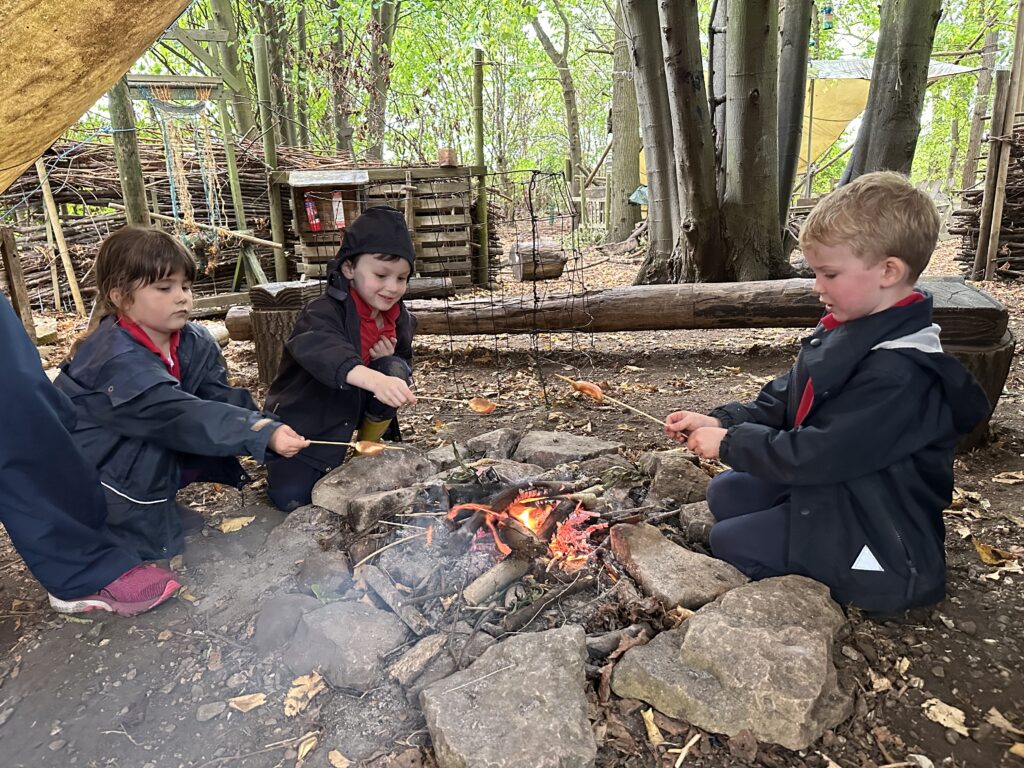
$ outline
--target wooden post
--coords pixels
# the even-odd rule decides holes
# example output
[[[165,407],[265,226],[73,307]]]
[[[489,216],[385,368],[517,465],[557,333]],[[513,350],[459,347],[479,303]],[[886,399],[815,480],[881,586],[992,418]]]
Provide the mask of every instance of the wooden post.
[[[69,283],[70,288],[78,315],[84,317],[86,313],[74,269],[60,223],[59,215],[48,180],[47,172],[42,159],[38,159],[35,164],[45,203],[45,210],[56,241]]]
[[[489,251],[488,212],[484,148],[483,95],[483,50],[475,47],[474,54],[473,104],[475,156],[475,164],[483,170],[477,178],[477,188],[476,213],[478,232],[478,258],[476,266],[476,285],[485,286],[489,283],[490,262]]]
[[[55,308],[58,312],[63,310],[59,284],[59,278],[57,266],[57,251],[53,234],[49,223],[46,219],[44,214],[44,226],[47,242],[47,257],[49,264],[53,294],[53,299]]]
[[[15,240],[13,227],[0,227],[0,252],[5,270],[12,306],[21,319],[24,327],[33,343],[37,342],[35,327],[20,257]]]
[[[274,119],[271,108],[272,96],[268,58],[267,41],[265,35],[253,35],[254,64],[256,69],[260,123],[260,128],[263,139],[269,198],[272,234],[273,239],[278,243],[284,243],[284,223],[281,208],[281,199],[280,186],[273,180],[272,175],[277,169],[277,151],[274,127]],[[278,282],[287,280],[288,274],[287,262],[283,248],[275,250],[275,278]]]
[[[1000,31],[993,29],[986,36],[982,55],[983,67],[978,76],[975,104],[972,115],[961,185],[965,189],[972,189],[976,183],[977,165],[979,157],[984,118],[988,111]]]
[[[231,117],[227,107],[226,99],[222,97],[217,101],[220,115],[220,124],[229,177],[233,209],[236,221],[235,226],[236,230],[247,230],[244,200],[241,188],[237,164],[234,135]]]
[[[998,131],[995,125],[1001,125],[1006,100],[1009,77],[1009,73],[1003,69],[995,73],[995,97],[989,132],[989,150],[985,178],[985,182],[980,215],[978,241],[970,279],[978,280],[983,279],[992,224],[993,202],[998,174],[999,159],[1002,153],[1002,144],[998,139]]]
[[[113,144],[128,225],[137,225],[148,226],[150,223],[145,184],[138,151],[135,117],[126,78],[122,76],[108,93],[109,111],[113,136]]]
[[[994,274],[996,256],[998,252],[1010,151],[1009,142],[1012,138],[1017,108],[1019,104],[1022,84],[1022,69],[1024,54],[1024,21],[1021,17],[1024,12],[1024,0],[1018,0],[1016,20],[1017,19],[1014,54],[1001,124],[993,122],[992,127],[997,134],[997,140],[1001,149],[998,158],[998,175],[992,202],[991,225],[985,262],[984,276],[986,280],[991,280]]]

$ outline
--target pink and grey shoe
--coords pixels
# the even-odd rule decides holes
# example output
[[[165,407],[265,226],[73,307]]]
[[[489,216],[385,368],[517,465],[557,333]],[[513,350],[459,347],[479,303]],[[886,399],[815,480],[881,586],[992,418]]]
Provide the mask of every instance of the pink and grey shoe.
[[[131,569],[107,586],[94,594],[78,598],[63,600],[49,594],[49,601],[52,608],[61,613],[73,614],[98,610],[110,612],[122,616],[132,616],[146,611],[166,601],[180,589],[181,585],[172,572],[153,565],[142,564]]]

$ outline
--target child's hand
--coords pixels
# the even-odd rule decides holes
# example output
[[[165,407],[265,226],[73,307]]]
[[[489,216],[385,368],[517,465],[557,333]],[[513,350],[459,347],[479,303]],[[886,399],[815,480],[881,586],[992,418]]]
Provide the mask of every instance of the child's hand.
[[[371,390],[377,399],[386,405],[397,408],[407,404],[414,404],[417,400],[405,380],[399,377],[388,376],[381,374],[379,381]]]
[[[268,446],[271,450],[280,455],[289,458],[294,456],[301,450],[311,445],[308,440],[297,433],[288,425],[281,425],[275,429],[269,441]]]
[[[687,411],[680,411],[670,414],[665,420],[665,432],[668,437],[680,443],[686,443],[690,433],[697,429],[704,427],[711,427],[720,428],[721,424],[718,419],[699,413]]]
[[[381,337],[369,350],[369,355],[371,360],[376,360],[380,358],[390,356],[395,354],[395,347],[397,340],[385,337]]]
[[[707,459],[715,459],[719,458],[720,445],[728,430],[720,427],[705,426],[697,428],[690,433],[686,443],[688,448],[697,455]]]

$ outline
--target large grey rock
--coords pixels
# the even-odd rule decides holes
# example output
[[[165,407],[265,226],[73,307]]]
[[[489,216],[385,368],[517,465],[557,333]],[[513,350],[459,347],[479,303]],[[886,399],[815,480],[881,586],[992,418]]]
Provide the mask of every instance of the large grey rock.
[[[446,768],[588,768],[595,763],[597,749],[588,718],[584,661],[586,656],[585,635],[581,626],[567,625],[560,628],[517,636],[489,648],[470,667],[424,689],[419,695],[439,767]]]
[[[444,470],[459,466],[461,457],[462,464],[473,460],[472,453],[465,444],[456,441],[451,443],[447,443],[431,450],[426,454],[426,458],[430,461],[440,470]],[[458,457],[455,456],[457,451]]]
[[[667,539],[653,526],[642,522],[636,525],[622,524],[614,526],[611,531],[611,545],[613,553],[626,570],[646,593],[655,597],[669,608],[680,605],[689,609],[696,609],[710,602],[720,595],[747,582],[748,578],[728,563],[684,548]]]
[[[349,503],[352,499],[369,494],[413,485],[424,480],[436,471],[435,466],[416,449],[409,445],[400,450],[386,450],[380,454],[369,456],[356,456],[322,478],[314,487],[312,493],[312,503],[340,515],[347,515]]]
[[[522,463],[510,460],[494,459],[484,459],[474,462],[475,470],[478,474],[482,473],[486,479],[494,479],[499,482],[511,484],[539,478],[545,470],[536,464]],[[440,473],[443,479],[449,479],[454,472]],[[453,471],[457,474],[461,469]],[[465,482],[463,478],[457,482]]]
[[[392,612],[380,610],[357,601],[338,601],[303,615],[291,640],[284,650],[284,660],[291,671],[299,676],[318,669],[332,686],[367,691],[379,682],[383,667],[383,657],[404,643],[408,635],[407,627]]]
[[[481,455],[488,458],[501,459],[508,459],[512,454],[521,439],[521,433],[511,428],[501,428],[479,435],[466,441],[466,447],[476,455]]]
[[[308,553],[301,564],[297,578],[298,585],[301,590],[310,594],[326,594],[341,595],[352,585],[352,578],[349,559],[343,552],[336,550],[323,551],[318,547]]]
[[[606,454],[616,453],[623,447],[622,443],[611,442],[595,438],[575,435],[565,432],[531,431],[522,438],[513,456],[516,461],[536,464],[542,467],[551,468],[573,461],[582,461]]]
[[[802,576],[785,576],[748,584],[734,590],[698,611],[678,628],[658,635],[648,645],[628,650],[615,668],[611,687],[618,696],[642,699],[662,712],[706,730],[733,735],[748,728],[759,740],[773,742],[794,750],[807,748],[825,731],[836,726],[852,713],[852,699],[839,688],[833,660],[833,642],[846,619],[823,585]]]
[[[679,511],[680,527],[688,540],[709,546],[710,530],[716,521],[706,501],[702,501],[682,505]]]
[[[284,646],[292,637],[303,614],[319,609],[322,605],[319,600],[309,595],[292,593],[281,593],[271,597],[264,602],[255,624],[253,643],[262,653],[271,653]]]
[[[680,504],[687,504],[705,500],[710,477],[699,466],[696,456],[683,448],[646,454],[641,459],[641,466],[653,477],[648,500],[662,500],[671,499]]]
[[[399,512],[408,512],[422,487],[421,483],[413,486],[405,487],[364,495],[350,500],[348,507],[349,522],[354,531],[363,531],[376,525],[380,520],[388,518]]]

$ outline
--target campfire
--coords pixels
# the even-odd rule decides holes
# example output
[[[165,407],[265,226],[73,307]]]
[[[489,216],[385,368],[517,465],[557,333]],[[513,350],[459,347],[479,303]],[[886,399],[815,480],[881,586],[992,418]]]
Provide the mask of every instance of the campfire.
[[[463,503],[452,506],[447,515],[448,521],[457,527],[462,541],[474,546],[490,534],[495,546],[502,555],[527,560],[546,555],[560,564],[563,569],[570,570],[580,566],[594,548],[591,542],[592,535],[606,528],[608,523],[590,523],[597,515],[587,510],[575,496],[573,487],[561,484],[547,485],[536,484],[523,488],[512,486],[497,493],[486,503]]]

